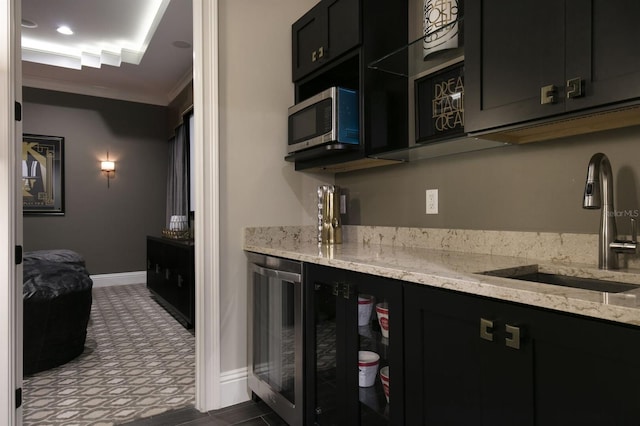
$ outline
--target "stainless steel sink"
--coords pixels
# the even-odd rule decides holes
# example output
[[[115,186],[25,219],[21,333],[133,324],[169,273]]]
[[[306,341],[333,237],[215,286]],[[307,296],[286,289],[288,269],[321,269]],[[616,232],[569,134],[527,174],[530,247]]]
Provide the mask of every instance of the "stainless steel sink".
[[[500,270],[496,271],[487,271],[482,274],[533,282],[562,286],[602,292],[615,293],[619,293],[640,288],[640,286],[627,283],[590,278],[579,277],[533,271],[529,271],[517,270],[510,274],[505,270]]]

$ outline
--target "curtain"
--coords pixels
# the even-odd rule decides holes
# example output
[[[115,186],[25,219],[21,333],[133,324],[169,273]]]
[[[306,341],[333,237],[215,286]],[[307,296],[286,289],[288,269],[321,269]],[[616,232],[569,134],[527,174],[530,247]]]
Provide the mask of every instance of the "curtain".
[[[182,124],[175,130],[175,136],[169,140],[169,155],[167,181],[167,192],[166,219],[167,227],[169,226],[170,218],[175,215],[187,216],[189,208],[189,147],[187,126]]]

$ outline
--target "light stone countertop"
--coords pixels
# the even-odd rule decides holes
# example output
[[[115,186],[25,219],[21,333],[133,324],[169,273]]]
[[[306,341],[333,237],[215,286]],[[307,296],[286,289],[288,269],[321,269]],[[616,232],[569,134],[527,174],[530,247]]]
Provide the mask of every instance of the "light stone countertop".
[[[415,283],[596,318],[640,326],[640,269],[630,269],[611,271],[598,270],[594,264],[574,262],[575,258],[584,260],[585,235],[578,235],[499,232],[488,234],[484,231],[445,230],[410,228],[344,227],[343,244],[319,246],[316,241],[313,227],[279,227],[245,228],[244,250],[370,274]],[[499,270],[513,270],[527,266],[542,272],[618,281],[639,285],[638,289],[617,293],[609,293],[571,288],[486,275],[481,272]],[[505,247],[516,256],[496,254],[496,246]],[[549,241],[566,246],[560,250],[543,247]],[[530,247],[529,251],[516,247],[519,243]],[[453,250],[461,248],[470,248],[468,252]],[[464,245],[456,246],[456,240],[464,241]],[[524,256],[524,251],[535,256]],[[507,240],[519,241],[511,244]],[[475,239],[485,241],[479,244]],[[494,243],[486,242],[493,239]]]

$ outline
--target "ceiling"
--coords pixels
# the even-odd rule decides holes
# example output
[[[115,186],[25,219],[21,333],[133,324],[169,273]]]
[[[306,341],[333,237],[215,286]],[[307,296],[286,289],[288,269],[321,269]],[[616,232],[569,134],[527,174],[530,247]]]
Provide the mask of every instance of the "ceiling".
[[[22,19],[36,23],[38,28],[22,28],[22,35],[25,46],[31,49],[23,51],[24,60],[28,56],[33,59],[22,61],[22,84],[26,87],[32,87],[160,105],[167,105],[192,79],[193,60],[192,39],[192,0],[22,0]],[[93,47],[84,48],[82,69],[73,69],[33,62],[42,48],[32,48],[33,40],[72,47],[77,51],[79,45],[89,45],[91,37],[96,40],[92,43],[101,44],[102,54]],[[56,33],[56,27],[66,25],[74,30],[74,35],[67,36]],[[53,60],[61,59],[80,68],[80,59],[66,55],[59,56]],[[106,39],[119,41],[124,48],[105,42]],[[154,5],[161,11],[149,14],[149,7]]]

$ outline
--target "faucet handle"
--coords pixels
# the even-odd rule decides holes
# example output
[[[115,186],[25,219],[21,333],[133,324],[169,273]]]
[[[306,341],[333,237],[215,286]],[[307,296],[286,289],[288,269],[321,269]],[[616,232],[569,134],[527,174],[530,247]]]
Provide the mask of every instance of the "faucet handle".
[[[636,222],[635,218],[631,218],[631,241],[623,240],[616,240],[610,243],[609,246],[611,249],[618,253],[636,253],[638,245],[637,240],[637,229]]]

